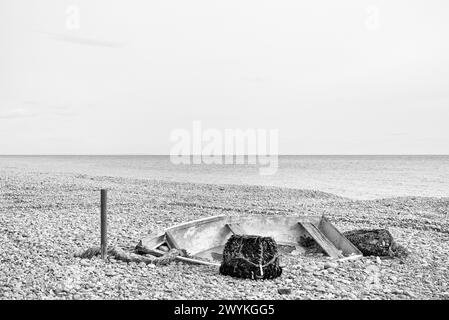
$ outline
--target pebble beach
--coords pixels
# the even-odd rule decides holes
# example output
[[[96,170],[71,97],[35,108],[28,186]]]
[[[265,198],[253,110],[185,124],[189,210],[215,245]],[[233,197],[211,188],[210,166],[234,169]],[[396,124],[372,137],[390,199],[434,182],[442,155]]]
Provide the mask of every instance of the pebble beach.
[[[407,197],[367,200],[356,200],[318,191],[238,185],[198,184],[70,173],[56,173],[20,170],[6,167],[0,169],[0,299],[449,299],[449,198]],[[131,252],[141,238],[175,224],[216,215],[324,215],[341,231],[365,228],[387,228],[398,243],[411,252],[407,259],[384,259],[369,257],[341,262],[333,262],[325,256],[283,255],[280,260],[283,267],[282,277],[272,280],[243,280],[220,275],[217,267],[185,264],[176,262],[165,265],[127,263],[114,260],[88,259],[75,258],[75,254],[99,244],[100,225],[99,204],[101,188],[108,188],[109,227],[108,232],[110,244]]]

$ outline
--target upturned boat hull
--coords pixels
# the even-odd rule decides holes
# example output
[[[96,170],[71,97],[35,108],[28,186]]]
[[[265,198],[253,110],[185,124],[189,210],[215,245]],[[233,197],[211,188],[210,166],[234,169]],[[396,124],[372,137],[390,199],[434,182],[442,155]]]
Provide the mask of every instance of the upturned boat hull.
[[[141,240],[137,248],[142,252],[160,256],[170,249],[185,249],[190,258],[180,257],[178,259],[185,262],[212,265],[220,265],[224,246],[232,234],[242,234],[272,237],[280,246],[301,247],[305,239],[313,239],[331,258],[340,259],[356,258],[362,256],[361,252],[332,225],[325,217],[315,216],[249,216],[245,217],[227,216],[214,216],[184,223],[171,227],[164,232]]]

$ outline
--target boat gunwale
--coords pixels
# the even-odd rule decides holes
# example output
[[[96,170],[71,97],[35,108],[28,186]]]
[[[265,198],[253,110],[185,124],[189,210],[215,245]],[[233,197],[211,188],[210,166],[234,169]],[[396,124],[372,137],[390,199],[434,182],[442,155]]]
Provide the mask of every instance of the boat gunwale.
[[[235,216],[219,215],[210,217],[206,217],[198,219],[177,224],[168,228],[167,228],[162,231],[157,233],[141,239],[141,243],[148,242],[161,237],[165,237],[166,231],[176,231],[185,229],[194,226],[204,225],[203,224],[216,222],[224,220],[228,222],[235,222],[239,220],[263,218],[271,217],[272,218],[276,217],[277,218],[302,219],[310,220],[315,222],[316,219],[318,223],[324,217],[319,215],[307,216],[293,216],[295,215],[277,216],[257,215],[253,216],[249,215],[245,216]],[[157,249],[156,245],[153,249]]]
[[[291,219],[295,218],[315,221],[317,219],[321,220],[323,216],[316,215],[310,216],[298,216],[290,215],[282,216],[260,215],[255,215],[235,216],[218,215],[210,217],[206,217],[190,221],[177,224],[167,228],[163,230],[148,237],[142,239],[152,239],[164,235],[166,231],[172,231],[179,230],[196,225],[201,225],[207,223],[214,222],[222,220],[226,220],[228,219],[233,222],[232,220],[239,220],[263,218],[271,217],[282,218],[287,218]]]
[[[180,230],[196,225],[194,226],[201,225],[207,223],[214,222],[222,220],[224,220],[229,217],[225,215],[216,215],[218,216],[207,217],[194,220],[178,224],[177,224],[166,229],[165,228],[164,235],[166,230],[171,231]]]

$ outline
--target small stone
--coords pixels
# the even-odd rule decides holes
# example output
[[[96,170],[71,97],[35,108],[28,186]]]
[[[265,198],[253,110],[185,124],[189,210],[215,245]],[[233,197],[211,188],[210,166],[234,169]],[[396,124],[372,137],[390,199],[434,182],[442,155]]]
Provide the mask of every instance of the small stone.
[[[416,297],[415,294],[409,291],[404,291],[403,294],[408,296],[412,298],[415,298]]]
[[[304,267],[302,270],[305,272],[309,273],[313,273],[315,270],[314,268],[310,267]]]
[[[302,288],[305,290],[309,291],[313,290],[313,287],[312,287],[308,285],[304,285]]]
[[[338,263],[334,262],[326,262],[324,265],[324,269],[327,269],[334,268],[334,269],[338,267]]]
[[[81,259],[80,263],[81,265],[86,266],[90,264],[88,260],[84,259]]]
[[[167,246],[163,245],[161,245],[158,249],[164,252],[168,252],[169,250],[169,248]]]
[[[318,286],[317,286],[316,290],[320,292],[327,292],[326,288],[324,286],[320,285]]]
[[[289,288],[279,288],[278,291],[278,293],[282,295],[286,295],[291,294],[291,289]]]
[[[296,247],[295,250],[293,250],[290,254],[294,256],[303,255],[304,255],[306,251],[305,250],[304,248],[300,247]]]

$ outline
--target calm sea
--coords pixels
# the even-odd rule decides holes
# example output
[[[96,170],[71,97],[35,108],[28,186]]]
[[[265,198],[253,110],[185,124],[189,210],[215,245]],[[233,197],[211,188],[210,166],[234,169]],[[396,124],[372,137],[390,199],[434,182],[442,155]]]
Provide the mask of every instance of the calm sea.
[[[90,175],[113,176],[188,182],[223,184],[241,184],[274,186],[304,189],[314,189],[358,199],[367,199],[402,196],[424,196],[445,197],[449,196],[449,156],[280,156],[277,174],[266,176],[259,175],[259,165],[173,165],[168,156],[0,156],[0,170],[11,169],[34,172],[81,173]]]

